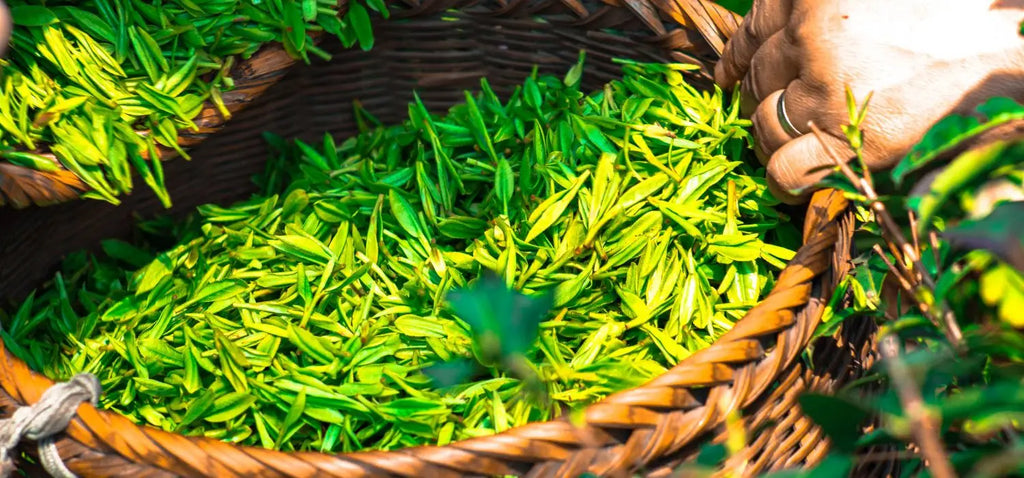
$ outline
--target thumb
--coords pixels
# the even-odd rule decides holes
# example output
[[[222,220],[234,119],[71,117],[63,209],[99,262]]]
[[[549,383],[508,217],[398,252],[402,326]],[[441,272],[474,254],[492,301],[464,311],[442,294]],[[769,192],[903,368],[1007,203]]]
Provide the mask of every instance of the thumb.
[[[778,199],[789,204],[805,203],[810,193],[817,189],[816,184],[834,171],[834,156],[847,161],[853,157],[853,152],[846,141],[824,131],[821,135],[821,141],[815,134],[805,134],[784,144],[771,156],[767,167],[769,188]]]

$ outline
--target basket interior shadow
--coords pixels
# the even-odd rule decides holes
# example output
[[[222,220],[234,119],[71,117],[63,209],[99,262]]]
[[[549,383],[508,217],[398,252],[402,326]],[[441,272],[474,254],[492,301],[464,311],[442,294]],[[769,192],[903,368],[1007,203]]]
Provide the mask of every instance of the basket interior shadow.
[[[588,409],[583,427],[561,420],[524,426],[496,436],[458,442],[448,446],[337,455],[280,452],[234,446],[208,439],[188,438],[133,424],[125,418],[84,405],[57,442],[60,455],[70,470],[81,476],[447,476],[486,475],[575,476],[587,471],[601,475],[640,472],[654,476],[667,475],[696,454],[703,443],[724,440],[722,425],[728,416],[741,410],[749,431],[773,424],[771,431],[754,435],[744,450],[729,458],[728,467],[743,466],[743,474],[816,463],[828,448],[820,430],[801,414],[794,399],[802,390],[828,391],[856,376],[871,359],[871,324],[859,323],[843,327],[811,368],[800,357],[808,346],[827,299],[848,269],[852,220],[842,195],[832,191],[818,192],[807,209],[803,246],[780,277],[772,293],[720,340],[644,386],[611,396]],[[194,148],[192,161],[174,160],[165,165],[175,215],[209,202],[225,204],[248,196],[255,189],[250,179],[262,170],[267,152],[261,133],[268,130],[289,138],[317,139],[326,131],[343,138],[356,132],[352,104],[355,99],[386,124],[403,120],[414,90],[435,113],[463,100],[462,90],[476,90],[483,76],[504,96],[537,66],[541,72],[563,74],[586,49],[585,87],[593,89],[621,75],[612,58],[711,64],[737,21],[721,9],[698,0],[686,2],[603,2],[557,1],[470,2],[455,11],[456,1],[419,2],[376,28],[377,42],[372,52],[344,51],[329,39],[324,46],[336,53],[333,62],[291,67],[286,76],[222,129]],[[135,217],[166,213],[152,194],[138,190],[118,207],[95,201],[76,201],[46,208],[0,209],[0,301],[18,300],[52,274],[65,253],[84,248],[95,249],[102,238],[130,238]],[[8,414],[17,406],[35,402],[52,382],[33,372],[3,348],[0,355],[0,403]],[[691,80],[700,87],[711,87],[706,71]]]

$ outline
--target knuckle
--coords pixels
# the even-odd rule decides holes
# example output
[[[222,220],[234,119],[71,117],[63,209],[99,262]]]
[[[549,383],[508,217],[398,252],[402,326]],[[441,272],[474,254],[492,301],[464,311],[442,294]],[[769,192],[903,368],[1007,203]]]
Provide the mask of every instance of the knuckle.
[[[793,25],[792,24],[786,26],[783,30],[784,37],[787,43],[797,48],[802,47],[805,43],[803,38],[808,34],[807,29],[808,29],[805,25],[797,24]]]
[[[753,67],[748,73],[740,84],[741,101],[746,110],[753,110],[763,99],[758,90],[757,85],[756,75],[753,74]]]
[[[745,34],[749,37],[755,40],[760,40],[764,29],[762,27],[763,21],[760,16],[754,16],[743,22],[743,29]]]
[[[748,58],[744,58],[742,40],[738,37],[734,37],[727,46],[723,55],[719,62],[719,66],[716,67],[716,76],[720,72],[721,76],[716,79],[729,84],[725,86],[732,87],[738,81],[745,71],[745,63]]]

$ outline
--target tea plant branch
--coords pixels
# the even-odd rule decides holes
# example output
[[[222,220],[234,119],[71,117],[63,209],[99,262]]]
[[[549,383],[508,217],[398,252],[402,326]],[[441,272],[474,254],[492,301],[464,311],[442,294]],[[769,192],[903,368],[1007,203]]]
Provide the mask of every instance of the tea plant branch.
[[[922,298],[924,291],[934,291],[935,283],[921,262],[919,243],[908,242],[899,227],[875,191],[870,178],[870,172],[865,165],[863,176],[858,176],[848,164],[824,140],[822,132],[812,121],[809,125],[813,133],[842,174],[852,183],[867,201],[876,221],[881,227],[888,245],[896,259],[895,263],[885,254],[880,245],[876,244],[873,249],[882,259],[899,282],[902,288],[911,294],[922,313],[945,332],[946,338],[958,350],[962,341],[962,334],[951,312],[942,300],[939,304],[939,311],[927,304]],[[956,476],[938,431],[938,422],[928,411],[917,385],[909,369],[900,357],[897,334],[886,334],[881,339],[879,348],[895,391],[911,425],[911,432],[932,475],[937,478],[952,478]],[[938,326],[941,320],[945,327]],[[912,217],[912,224],[916,224]]]
[[[888,334],[881,339],[879,348],[892,383],[899,398],[901,405],[911,424],[911,432],[933,477],[938,478],[955,478],[956,474],[946,453],[944,445],[939,435],[938,421],[928,411],[909,369],[899,355],[899,345],[896,334]]]
[[[961,350],[963,337],[954,315],[943,299],[934,304],[925,301],[922,294],[935,289],[935,281],[921,262],[920,248],[910,243],[903,234],[899,226],[881,201],[870,180],[870,171],[865,167],[862,177],[857,175],[823,138],[821,130],[811,121],[809,125],[813,133],[842,174],[853,184],[865,199],[873,213],[876,221],[881,227],[889,248],[897,260],[895,264],[883,254],[880,247],[875,249],[883,259],[900,282],[901,286],[909,293],[922,313],[943,330],[947,339],[955,350]]]
[[[904,450],[900,451],[876,452],[859,456],[855,459],[858,464],[878,463],[883,463],[895,460],[907,460],[921,457],[920,454],[911,450]]]

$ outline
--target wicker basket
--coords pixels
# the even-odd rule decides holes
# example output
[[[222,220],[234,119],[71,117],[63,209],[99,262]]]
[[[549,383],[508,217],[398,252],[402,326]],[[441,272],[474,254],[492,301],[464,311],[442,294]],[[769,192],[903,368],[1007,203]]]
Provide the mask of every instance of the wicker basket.
[[[815,464],[828,452],[828,440],[800,411],[795,398],[806,389],[825,393],[857,376],[872,362],[872,323],[848,321],[834,337],[819,338],[807,360],[803,360],[827,299],[848,269],[852,220],[841,193],[823,190],[814,196],[806,212],[803,246],[780,276],[771,294],[718,341],[642,387],[613,395],[587,409],[582,427],[562,420],[526,425],[492,437],[467,440],[446,446],[338,455],[281,452],[235,446],[205,438],[189,438],[134,424],[122,417],[85,404],[56,444],[67,467],[80,476],[384,476],[433,477],[478,475],[577,476],[585,471],[612,477],[635,473],[664,477],[695,456],[703,443],[724,441],[726,419],[740,415],[750,438],[744,448],[728,458],[726,468],[748,477],[767,470]],[[713,62],[739,19],[718,6],[701,0],[502,0],[496,1],[410,0],[394,7],[395,18],[377,25],[377,44],[372,52],[344,51],[326,39],[323,46],[336,54],[333,62],[297,67],[278,49],[268,48],[235,72],[240,89],[231,99],[233,109],[249,106],[222,130],[215,114],[204,114],[204,134],[182,138],[194,147],[192,161],[169,161],[165,169],[176,214],[206,202],[231,202],[252,193],[250,177],[261,169],[266,150],[259,133],[267,130],[293,137],[319,136],[325,130],[344,136],[355,132],[351,104],[354,99],[387,123],[401,120],[414,89],[435,112],[461,100],[461,90],[477,88],[479,77],[487,77],[501,95],[523,80],[536,64],[545,72],[563,73],[575,62],[579,49],[587,50],[586,87],[595,88],[621,74],[612,57],[628,57],[648,61]],[[72,201],[47,208],[0,209],[0,301],[19,299],[51,274],[65,253],[81,248],[96,248],[101,238],[130,236],[134,216],[164,212],[153,195],[139,190],[118,208],[98,201]],[[29,369],[0,346],[0,404],[7,415],[19,405],[35,403],[52,382]],[[74,198],[75,188],[38,176],[27,183],[51,203]],[[690,79],[699,85],[711,86],[707,68]]]

